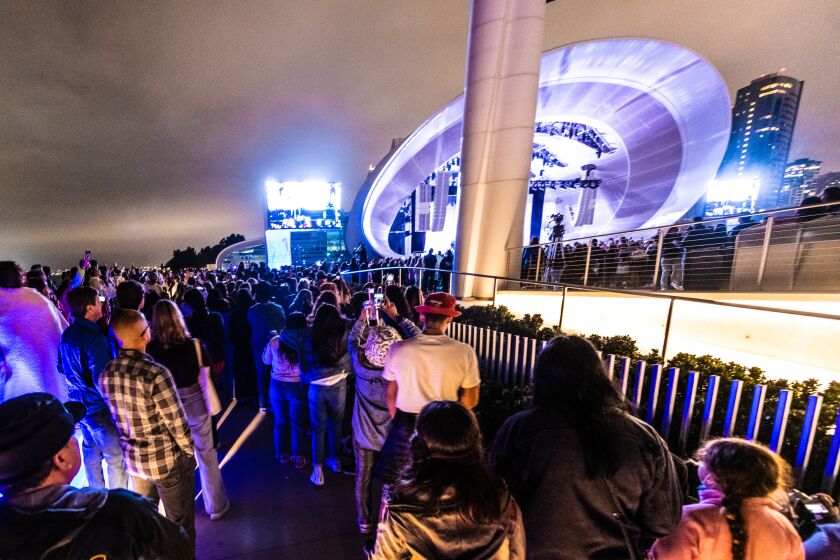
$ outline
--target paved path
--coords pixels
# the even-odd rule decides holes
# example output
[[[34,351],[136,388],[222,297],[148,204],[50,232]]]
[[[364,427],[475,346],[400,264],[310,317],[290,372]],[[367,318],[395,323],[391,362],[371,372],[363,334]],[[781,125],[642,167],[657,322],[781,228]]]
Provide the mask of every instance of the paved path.
[[[274,460],[273,443],[273,417],[268,413],[221,470],[232,504],[231,510],[221,521],[211,522],[204,512],[201,498],[196,505],[197,559],[204,560],[240,559],[258,560],[281,559],[301,560],[314,559],[361,559],[363,540],[356,527],[353,497],[353,477],[327,471],[325,487],[317,488],[309,483],[310,467],[299,471],[288,465],[280,465]],[[258,414],[254,408],[237,405],[219,430],[222,441],[228,449]]]

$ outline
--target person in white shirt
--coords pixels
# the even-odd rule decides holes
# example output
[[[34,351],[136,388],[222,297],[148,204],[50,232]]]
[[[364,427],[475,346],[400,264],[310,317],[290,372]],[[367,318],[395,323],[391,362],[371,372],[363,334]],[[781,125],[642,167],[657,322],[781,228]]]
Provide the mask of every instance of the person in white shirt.
[[[436,401],[455,401],[472,410],[478,403],[480,381],[477,357],[472,347],[445,336],[451,321],[461,313],[456,310],[456,300],[451,294],[439,292],[430,294],[424,299],[424,305],[417,307],[424,328],[422,334],[393,344],[386,357],[383,378],[387,383],[387,399],[389,411],[394,419],[373,476],[390,485],[397,480],[403,467],[408,463],[410,452],[410,437],[414,430],[417,415],[426,404]]]

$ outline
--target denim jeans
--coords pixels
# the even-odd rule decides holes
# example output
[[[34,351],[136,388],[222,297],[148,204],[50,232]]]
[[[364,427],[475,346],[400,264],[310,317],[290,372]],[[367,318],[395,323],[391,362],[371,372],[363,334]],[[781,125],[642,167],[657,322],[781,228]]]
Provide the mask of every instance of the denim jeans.
[[[324,447],[325,431],[328,436],[330,458],[340,459],[340,445],[342,421],[345,407],[346,387],[346,378],[330,386],[309,384],[308,396],[312,434],[312,458],[313,464],[324,465]]]
[[[190,428],[194,444],[196,462],[198,463],[204,506],[207,514],[218,513],[226,507],[228,500],[218,462],[217,454],[213,444],[211,425],[211,419],[208,413],[199,384],[195,384],[191,387],[178,389],[178,393],[184,408],[187,422]]]
[[[156,505],[160,500],[163,504],[167,519],[182,526],[187,532],[194,546],[195,540],[195,511],[194,507],[195,471],[195,460],[183,454],[178,460],[176,465],[166,478],[156,481],[146,480],[132,475],[132,485],[135,492],[149,498]]]
[[[304,397],[303,386],[298,382],[287,382],[271,379],[269,393],[274,416],[274,434],[275,456],[278,460],[282,454],[290,454],[294,456],[301,456],[303,443],[306,408]]]
[[[79,423],[83,438],[82,452],[89,486],[102,488],[106,486],[102,468],[103,457],[107,463],[108,477],[108,487],[112,489],[128,488],[128,476],[125,470],[119,436],[108,409],[104,409],[93,414],[88,415]]]

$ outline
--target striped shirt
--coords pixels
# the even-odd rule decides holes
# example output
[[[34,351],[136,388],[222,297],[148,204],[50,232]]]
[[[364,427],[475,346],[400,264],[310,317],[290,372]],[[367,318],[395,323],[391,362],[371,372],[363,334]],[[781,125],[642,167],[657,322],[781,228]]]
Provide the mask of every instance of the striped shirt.
[[[165,367],[154,362],[150,356],[139,351],[122,349],[116,358],[108,363],[99,378],[98,384],[119,433],[127,472],[133,476],[152,481],[164,480],[182,455],[194,456],[193,444],[189,427],[171,374]]]

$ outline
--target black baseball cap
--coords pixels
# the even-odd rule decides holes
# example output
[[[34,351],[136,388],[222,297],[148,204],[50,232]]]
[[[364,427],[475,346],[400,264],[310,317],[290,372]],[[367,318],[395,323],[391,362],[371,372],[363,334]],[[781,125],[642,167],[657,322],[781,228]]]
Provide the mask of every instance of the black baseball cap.
[[[30,393],[6,401],[0,404],[0,483],[7,484],[32,473],[65,446],[75,430],[75,424],[85,416],[86,408],[81,402],[71,401],[63,404],[53,395],[46,393]]]

